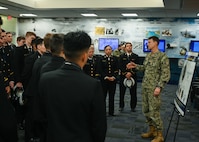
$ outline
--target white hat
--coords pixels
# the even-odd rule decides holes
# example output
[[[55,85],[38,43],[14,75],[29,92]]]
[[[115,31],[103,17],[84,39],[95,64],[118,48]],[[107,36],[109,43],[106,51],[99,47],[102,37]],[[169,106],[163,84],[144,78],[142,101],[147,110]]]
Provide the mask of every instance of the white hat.
[[[23,94],[24,90],[22,86],[22,88],[16,87],[18,86],[14,86],[13,91],[14,91],[16,96],[18,100],[20,105],[24,105],[23,96]]]
[[[135,82],[135,81],[132,77],[129,79],[125,78],[123,82],[124,86],[130,88],[133,86],[134,86]]]

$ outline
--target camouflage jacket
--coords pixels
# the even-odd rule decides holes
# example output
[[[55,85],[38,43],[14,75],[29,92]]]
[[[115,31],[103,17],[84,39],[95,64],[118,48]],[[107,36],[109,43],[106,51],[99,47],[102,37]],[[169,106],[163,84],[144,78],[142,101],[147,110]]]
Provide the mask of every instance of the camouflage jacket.
[[[143,65],[137,65],[136,69],[142,71],[144,71],[144,76],[142,82],[142,87],[145,88],[152,88],[159,87],[164,88],[164,85],[169,81],[170,77],[170,67],[169,60],[166,54],[162,52],[159,51],[155,53],[151,53],[147,54],[147,55],[143,63]]]

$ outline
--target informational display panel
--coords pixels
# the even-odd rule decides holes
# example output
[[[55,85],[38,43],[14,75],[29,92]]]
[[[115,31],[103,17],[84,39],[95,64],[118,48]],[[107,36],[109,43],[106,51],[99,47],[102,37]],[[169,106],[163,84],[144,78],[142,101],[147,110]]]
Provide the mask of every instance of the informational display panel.
[[[191,84],[195,68],[196,64],[195,59],[197,55],[197,54],[192,53],[194,54],[191,54],[195,56],[187,56],[187,58],[184,63],[181,73],[179,81],[178,88],[176,92],[176,96],[174,100],[174,102],[175,106],[179,113],[183,116],[185,115],[186,107],[189,95],[190,89]]]

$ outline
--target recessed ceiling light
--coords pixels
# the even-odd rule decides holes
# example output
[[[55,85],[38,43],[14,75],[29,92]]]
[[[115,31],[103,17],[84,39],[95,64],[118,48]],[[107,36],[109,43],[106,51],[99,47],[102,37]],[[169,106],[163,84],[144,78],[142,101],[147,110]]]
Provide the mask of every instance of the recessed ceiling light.
[[[0,9],[8,9],[8,8],[0,6]]]
[[[135,13],[123,13],[120,15],[124,16],[129,17],[134,17],[139,16]]]
[[[97,19],[95,20],[103,21],[107,21],[107,19]]]
[[[196,15],[199,16],[199,13]]]
[[[88,17],[96,17],[98,15],[90,13],[89,13],[80,14],[83,16]]]
[[[38,15],[32,14],[20,14],[20,17],[36,17]]]

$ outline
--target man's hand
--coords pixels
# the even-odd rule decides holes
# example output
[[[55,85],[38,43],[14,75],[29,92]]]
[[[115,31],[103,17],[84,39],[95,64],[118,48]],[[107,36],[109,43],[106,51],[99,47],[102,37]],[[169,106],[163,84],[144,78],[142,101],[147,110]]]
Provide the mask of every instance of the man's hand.
[[[10,86],[6,86],[5,89],[6,93],[9,94],[10,94],[11,91]]]
[[[128,79],[130,79],[132,75],[131,72],[126,72],[128,73],[124,76]]]
[[[131,69],[136,68],[137,64],[133,63],[135,62],[131,62],[127,64],[126,67],[127,69]]]
[[[161,92],[161,88],[160,87],[156,87],[154,91],[154,96],[159,96],[160,92]]]
[[[17,82],[16,85],[16,87],[22,88],[23,86],[21,82]]]
[[[115,77],[109,77],[108,80],[110,81],[114,81],[115,79]]]
[[[9,84],[9,85],[11,88],[12,90],[14,87],[14,81],[10,81]]]

